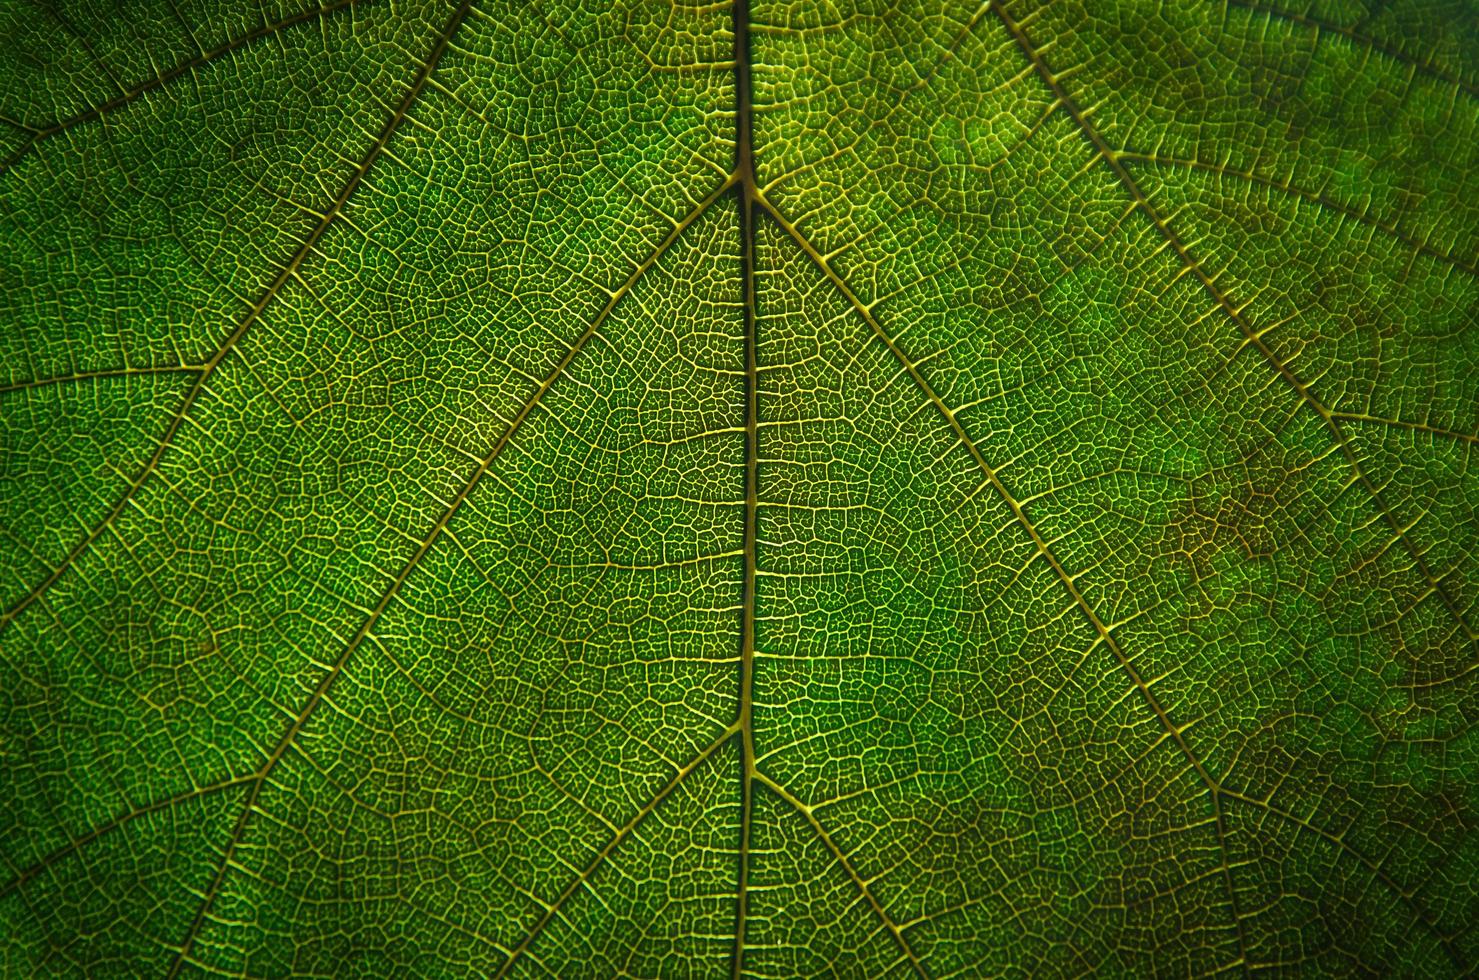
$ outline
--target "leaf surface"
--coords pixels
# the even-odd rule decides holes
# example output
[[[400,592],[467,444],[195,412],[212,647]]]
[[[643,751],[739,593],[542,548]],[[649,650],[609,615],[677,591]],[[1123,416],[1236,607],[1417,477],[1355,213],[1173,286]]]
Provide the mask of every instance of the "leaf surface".
[[[260,5],[147,0],[126,12],[86,3],[0,9],[0,707],[0,950],[5,973],[887,976],[1254,973],[1466,974],[1479,962],[1479,514],[1479,12],[1469,3],[1093,3],[719,4],[337,0]]]

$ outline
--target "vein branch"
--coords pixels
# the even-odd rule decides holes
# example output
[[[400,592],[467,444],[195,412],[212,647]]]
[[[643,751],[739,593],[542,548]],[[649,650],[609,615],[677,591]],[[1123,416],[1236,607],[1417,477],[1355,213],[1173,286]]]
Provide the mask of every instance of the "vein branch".
[[[508,958],[495,976],[501,978],[508,976],[514,965],[527,951],[536,938],[542,933],[564,905],[581,886],[589,883],[596,871],[636,829],[684,780],[741,731],[737,722],[727,727],[718,737],[675,773],[664,786],[623,825],[589,863],[546,908],[544,912],[527,934],[512,950]]]
[[[363,0],[332,0],[320,7],[308,9],[262,26],[205,51],[148,80],[122,90],[120,94],[98,105],[69,116],[41,125],[15,124],[30,133],[29,138],[0,162],[0,176],[7,172],[45,139],[98,119],[177,79],[251,43],[303,23],[321,19],[337,11],[355,5]]]
[[[1381,41],[1356,29],[1339,25],[1310,13],[1301,13],[1279,9],[1257,0],[1226,0],[1228,5],[1261,15],[1271,20],[1282,20],[1321,33],[1342,37],[1354,44],[1366,47],[1392,60],[1408,66],[1420,73],[1452,85],[1472,96],[1479,97],[1479,86],[1451,71],[1430,61],[1425,62],[1393,45]]]
[[[1366,472],[1344,432],[1340,420],[1288,366],[1264,342],[1262,333],[1254,329],[1239,309],[1205,271],[1179,235],[1141,189],[1120,158],[1077,105],[1029,37],[1000,1],[992,7],[1006,30],[1059,103],[1121,183],[1136,205],[1144,212],[1181,261],[1244,336],[1246,344],[1253,346],[1325,426],[1353,473],[1396,538],[1401,543],[1429,588],[1436,593],[1472,645],[1479,636],[1448,589],[1433,572]]]
[[[803,803],[781,784],[762,772],[756,772],[753,778],[794,809],[806,819],[818,837],[845,871],[883,924],[897,942],[916,975],[927,980],[928,974],[898,925],[891,917],[816,815],[813,808]]]
[[[32,390],[96,380],[108,380],[117,378],[139,376],[200,373],[205,370],[204,365],[180,364],[155,367],[130,367],[74,372],[70,374],[20,381],[0,386],[0,395],[25,390]]]
[[[1449,934],[1445,933],[1424,907],[1417,901],[1414,891],[1403,887],[1387,873],[1383,867],[1347,840],[1344,834],[1337,834],[1318,826],[1310,820],[1274,805],[1269,800],[1256,798],[1233,790],[1223,789],[1221,795],[1230,800],[1234,800],[1290,823],[1298,830],[1320,837],[1365,867],[1371,875],[1403,902],[1413,914],[1414,919],[1432,934],[1448,958],[1462,974],[1467,974],[1468,968]]]
[[[409,112],[447,48],[452,35],[467,15],[473,0],[466,0],[455,13],[414,77],[411,85],[318,223],[230,333],[225,337],[212,355],[201,365],[180,406],[173,415],[153,453],[103,520],[76,544],[45,579],[0,616],[0,632],[53,586],[85,551],[116,521],[155,471],[215,371],[291,279],[296,276],[304,261],[340,215]]]
[[[811,811],[780,784],[754,767],[753,741],[751,741],[745,772],[746,782],[761,782],[777,795],[805,814],[813,828],[845,867],[862,892],[904,951],[917,973],[925,977],[924,968],[899,927],[889,917],[862,879],[852,871],[852,867]],[[751,225],[746,227],[748,240],[753,249],[753,210],[757,207],[762,208],[797,241],[822,270],[846,295],[850,302],[874,325],[873,316],[867,312],[846,284],[831,271],[831,267],[791,223],[783,218],[752,178],[745,186],[747,201],[747,210],[751,215]],[[748,625],[745,637],[750,657],[748,664],[747,677],[753,674],[754,642],[753,582],[754,563],[752,558],[747,568],[751,596],[747,606]],[[753,524],[755,504],[747,496],[747,523]],[[741,709],[745,724],[750,724],[750,704],[744,704]],[[747,463],[753,466],[754,458],[752,454]],[[749,552],[753,554],[754,549],[752,544]],[[753,525],[749,533],[753,535]],[[747,805],[749,791],[747,787]]]
[[[211,374],[285,284],[340,212],[408,113],[472,7],[472,0],[464,0],[449,19],[406,93],[320,223],[200,373],[148,464],[104,523],[77,548],[40,589],[32,592],[28,600],[33,600],[61,575],[71,562],[115,518],[152,472]],[[245,804],[169,971],[169,978],[177,977],[187,961],[195,941],[226,876],[228,868],[250,822],[263,786],[352,654],[366,636],[422,555],[426,553],[491,460],[491,456],[455,499],[325,676],[254,776]],[[525,413],[521,413],[494,449],[495,456]],[[0,629],[22,609],[25,604],[7,613],[8,620],[0,620]]]
[[[1282,181],[1254,172],[1251,167],[1245,171],[1192,158],[1182,158],[1119,149],[1113,153],[1118,160],[1145,164],[1156,167],[1194,170],[1242,180],[1307,201],[1325,210],[1382,232],[1421,255],[1479,277],[1479,264],[1454,253],[1446,252],[1402,229],[1396,221],[1384,220],[1367,210],[1362,210],[1341,202],[1322,191],[1310,191],[1294,185],[1291,176]]]
[[[867,323],[876,338],[887,348],[925,397],[942,415],[958,441],[964,446],[995,491],[1009,507],[1018,523],[1030,537],[1036,551],[1049,565],[1076,605],[1093,626],[1099,641],[1108,648],[1212,796],[1222,857],[1221,866],[1226,880],[1238,936],[1241,966],[1247,967],[1246,942],[1235,892],[1232,888],[1230,866],[1217,795],[1221,786],[1206,770],[1183,736],[1183,729],[1175,724],[1167,711],[1053,552],[1020,503],[1000,479],[979,448],[965,431],[956,414],[934,390],[915,362],[911,360],[815,246],[761,194],[759,202]]]
[[[1479,435],[1456,431],[1438,426],[1396,418],[1379,417],[1363,413],[1332,411],[1332,416],[1339,420],[1377,425],[1423,433],[1471,445],[1479,444]]]
[[[244,776],[234,777],[191,789],[157,801],[132,808],[49,853],[37,861],[21,870],[0,889],[0,900],[23,887],[43,871],[65,858],[81,850],[87,845],[141,817],[172,808],[186,802],[210,796],[252,782],[255,777],[254,773]]]
[[[223,882],[237,846],[243,838],[263,786],[353,656],[414,571],[436,543],[466,500],[540,402],[573,360],[607,320],[617,305],[688,227],[733,185],[733,180],[726,180],[681,220],[616,290],[526,401],[408,559],[288,727],[255,775],[242,813],[232,833],[213,880],[205,894],[169,976],[178,975]],[[445,30],[428,66],[433,67],[471,6],[472,0],[466,0]]]

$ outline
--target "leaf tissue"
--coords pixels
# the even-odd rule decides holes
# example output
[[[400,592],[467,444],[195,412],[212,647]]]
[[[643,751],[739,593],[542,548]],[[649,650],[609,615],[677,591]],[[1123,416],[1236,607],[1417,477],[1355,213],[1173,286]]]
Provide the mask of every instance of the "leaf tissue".
[[[1278,974],[1464,975],[1479,968],[1479,15],[1472,0],[793,0],[4,0],[0,18],[0,970],[8,975],[855,977]]]

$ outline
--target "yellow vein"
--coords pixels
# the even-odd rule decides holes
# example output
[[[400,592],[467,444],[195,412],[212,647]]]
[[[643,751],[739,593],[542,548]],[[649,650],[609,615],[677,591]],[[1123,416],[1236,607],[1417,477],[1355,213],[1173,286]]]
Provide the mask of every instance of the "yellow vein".
[[[1219,785],[1204,768],[1163,706],[1064,568],[1050,549],[1046,541],[962,426],[955,412],[939,397],[917,366],[899,347],[874,316],[810,241],[761,194],[759,202],[865,321],[875,336],[890,352],[930,403],[939,411],[951,428],[955,437],[968,451],[997,494],[1002,498],[1033,542],[1035,549],[1048,563],[1075,603],[1093,626],[1100,640],[1108,647],[1211,793],[1220,841],[1223,833],[1220,805],[1217,800]],[[1242,965],[1246,968],[1246,943],[1231,877],[1226,845],[1222,840],[1222,868],[1225,874],[1238,934]]]
[[[1330,433],[1357,480],[1375,504],[1381,516],[1408,553],[1416,568],[1462,629],[1472,645],[1479,637],[1452,596],[1430,569],[1422,553],[1412,542],[1361,465],[1343,430],[1339,419],[1264,342],[1261,332],[1256,331],[1202,267],[1179,236],[1155,207],[1113,150],[1068,93],[1022,28],[999,1],[992,6],[997,17],[1058,102],[1116,176],[1127,192],[1176,253],[1182,264],[1198,281],[1243,334],[1246,342],[1256,348],[1274,369],[1320,419]]]
[[[806,805],[776,781],[763,773],[757,773],[754,778],[805,818],[819,838],[850,878],[886,928],[898,943],[915,973],[922,978],[929,978],[921,962],[912,949],[901,929],[891,918],[863,879],[818,819],[812,807]]]
[[[295,276],[303,262],[337,218],[370,169],[386,148],[391,138],[424,88],[430,75],[447,49],[452,34],[465,18],[472,0],[466,0],[455,13],[416,74],[411,85],[321,219],[273,280],[208,360],[202,364],[180,407],[174,414],[150,458],[106,517],[75,545],[51,573],[16,604],[0,615],[1,632],[24,610],[48,591],[72,565],[123,512],[155,470],[214,372],[291,278]]]
[[[0,387],[0,395],[23,390],[32,390],[61,385],[90,381],[139,376],[200,373],[205,370],[205,365],[189,364],[156,367],[122,368],[75,372],[71,374],[17,382]]]
[[[154,78],[123,90],[120,95],[69,117],[39,126],[13,123],[31,134],[27,140],[0,163],[0,175],[9,170],[42,140],[97,119],[180,77],[253,42],[306,22],[323,18],[341,9],[353,6],[362,0],[334,0],[321,7],[306,10],[260,27],[223,43],[160,74]]]
[[[683,780],[711,757],[727,742],[740,732],[740,727],[737,722],[727,727],[717,738],[674,774],[664,786],[621,827],[591,861],[546,908],[544,912],[527,934],[513,949],[495,977],[500,978],[507,976],[517,961],[549,924],[580,886],[589,882],[596,871],[637,827],[650,814],[681,784]]]
[[[1479,435],[1460,432],[1427,424],[1398,419],[1374,416],[1367,414],[1332,410],[1331,414],[1335,418],[1347,421],[1398,428],[1432,435],[1472,445],[1479,444]]]
[[[348,663],[413,572],[436,543],[464,502],[568,365],[598,331],[621,300],[691,224],[734,184],[732,179],[724,182],[682,219],[674,223],[674,227],[618,289],[610,293],[608,300],[525,403],[404,565],[337,658],[252,779],[253,785],[212,880],[206,891],[168,976],[177,977],[187,960],[189,952],[222,885],[235,852],[249,824],[263,786]],[[437,56],[444,49],[472,3],[468,0],[442,35]]]

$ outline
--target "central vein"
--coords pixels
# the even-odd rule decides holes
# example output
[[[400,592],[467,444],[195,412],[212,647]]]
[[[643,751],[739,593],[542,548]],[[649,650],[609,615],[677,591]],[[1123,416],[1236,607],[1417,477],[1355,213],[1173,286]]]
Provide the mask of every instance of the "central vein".
[[[742,292],[744,327],[744,488],[745,496],[743,542],[744,565],[742,589],[739,731],[743,772],[739,875],[738,879],[734,954],[732,958],[733,978],[741,977],[743,969],[755,764],[753,729],[753,680],[754,676],[757,490],[757,389],[754,220],[757,196],[753,159],[752,114],[748,0],[734,0],[733,15],[735,90],[735,189],[742,244]]]

